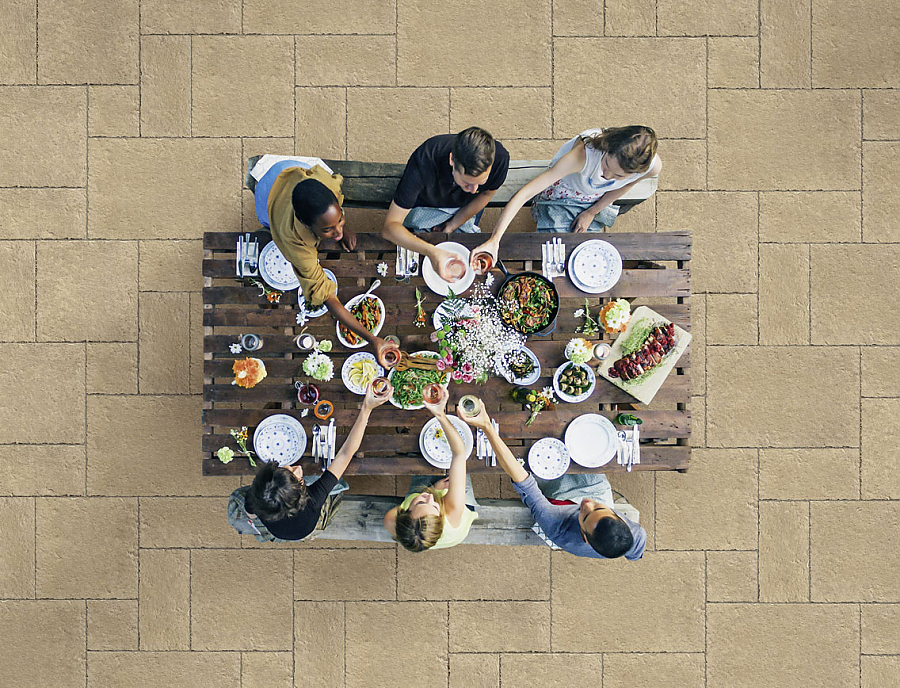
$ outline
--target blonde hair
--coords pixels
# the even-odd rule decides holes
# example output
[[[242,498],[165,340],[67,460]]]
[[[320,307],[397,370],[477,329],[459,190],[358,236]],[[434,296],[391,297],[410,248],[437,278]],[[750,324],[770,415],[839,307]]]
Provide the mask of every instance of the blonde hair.
[[[432,486],[422,491],[434,496],[439,506],[439,515],[429,515],[418,518],[413,517],[409,509],[398,509],[395,521],[395,534],[392,538],[398,542],[406,549],[413,552],[421,552],[434,546],[440,538],[444,527],[445,513],[443,500]]]
[[[615,157],[623,171],[629,173],[646,172],[649,168],[657,151],[658,143],[654,130],[648,127],[639,125],[633,125],[624,127],[613,127],[605,129],[600,133],[583,139],[585,145],[609,154]]]

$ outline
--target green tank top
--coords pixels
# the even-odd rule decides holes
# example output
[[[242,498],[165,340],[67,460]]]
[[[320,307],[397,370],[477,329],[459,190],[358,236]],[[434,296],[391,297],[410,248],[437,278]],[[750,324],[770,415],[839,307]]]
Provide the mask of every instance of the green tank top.
[[[467,535],[473,522],[478,518],[478,514],[466,506],[463,510],[462,518],[459,526],[454,528],[444,517],[444,525],[441,537],[431,549],[439,549],[448,548],[461,543]],[[400,510],[407,510],[410,504],[420,493],[410,493],[403,501],[400,505]],[[446,489],[435,491],[435,498],[441,502],[449,490]]]

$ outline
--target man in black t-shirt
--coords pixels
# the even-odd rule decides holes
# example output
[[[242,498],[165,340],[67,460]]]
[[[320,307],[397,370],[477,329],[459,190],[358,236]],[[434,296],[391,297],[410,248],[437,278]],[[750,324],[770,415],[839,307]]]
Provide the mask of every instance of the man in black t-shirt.
[[[381,235],[396,244],[429,257],[439,274],[447,281],[454,281],[446,271],[446,264],[453,254],[437,248],[414,235],[408,229],[450,232],[458,231],[477,232],[473,219],[482,210],[505,181],[509,166],[509,152],[486,131],[477,127],[471,127],[456,134],[439,135],[428,139],[415,150],[409,159],[387,214]]]

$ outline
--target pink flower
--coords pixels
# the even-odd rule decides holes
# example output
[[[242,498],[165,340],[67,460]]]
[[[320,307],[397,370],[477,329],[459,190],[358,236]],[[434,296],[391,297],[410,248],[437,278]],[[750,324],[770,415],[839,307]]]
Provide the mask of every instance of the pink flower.
[[[459,370],[454,370],[452,374],[451,375],[452,379],[456,381],[459,381],[463,379],[463,373]]]
[[[436,363],[436,367],[438,371],[442,371],[446,370],[447,366],[447,365],[444,359],[438,359]]]
[[[472,383],[474,380],[473,374],[467,373],[462,375],[462,381],[465,383]]]
[[[467,361],[462,365],[462,369],[463,373],[472,373],[474,369],[471,363]]]
[[[443,360],[447,366],[452,366],[454,362],[453,358],[452,353],[447,353]]]
[[[437,341],[437,332],[432,332],[430,335],[430,340],[432,343],[436,343]]]

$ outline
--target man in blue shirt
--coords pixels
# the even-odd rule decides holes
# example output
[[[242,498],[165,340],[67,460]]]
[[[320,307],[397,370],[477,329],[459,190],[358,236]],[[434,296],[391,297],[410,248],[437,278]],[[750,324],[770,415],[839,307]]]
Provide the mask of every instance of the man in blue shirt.
[[[492,425],[482,403],[480,414],[474,417],[468,417],[458,408],[458,415],[471,425],[482,430],[496,453],[497,461],[510,478],[514,487],[544,533],[556,546],[574,555],[593,558],[615,558],[623,556],[631,561],[642,558],[646,543],[646,532],[641,526],[618,514],[607,503],[586,497],[582,498],[580,504],[554,504],[541,490],[534,476],[526,470],[513,455]],[[604,475],[596,475],[599,497],[608,485]]]

